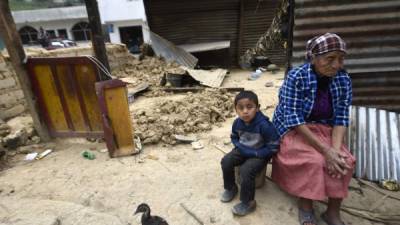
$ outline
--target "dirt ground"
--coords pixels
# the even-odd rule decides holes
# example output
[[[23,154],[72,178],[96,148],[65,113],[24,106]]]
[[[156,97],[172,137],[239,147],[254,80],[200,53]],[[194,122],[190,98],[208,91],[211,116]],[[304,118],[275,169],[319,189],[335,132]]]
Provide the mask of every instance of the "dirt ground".
[[[184,208],[188,209],[205,224],[232,225],[274,225],[279,224],[298,225],[296,200],[283,192],[267,178],[265,185],[256,191],[257,211],[243,218],[234,217],[231,212],[231,207],[238,202],[238,197],[232,203],[221,203],[218,198],[223,189],[220,162],[223,153],[214,146],[216,144],[226,151],[230,151],[230,145],[223,144],[229,137],[233,117],[212,127],[212,130],[196,134],[205,147],[199,150],[193,150],[190,144],[169,145],[167,144],[145,145],[141,154],[135,156],[111,159],[104,153],[105,143],[90,143],[84,139],[70,139],[56,140],[54,152],[41,160],[30,162],[23,161],[24,155],[17,155],[10,160],[11,167],[0,172],[0,224],[15,225],[133,225],[140,224],[140,215],[132,215],[138,204],[145,202],[149,204],[154,214],[164,217],[170,224],[183,225],[201,225]],[[258,79],[254,81],[246,80],[250,72],[237,70],[230,73],[223,83],[223,87],[243,87],[255,91],[259,96],[262,109],[270,117],[277,100],[278,89],[283,79],[283,72],[273,74],[266,72]],[[365,189],[363,195],[355,191],[350,191],[350,196],[344,203],[356,207],[369,207],[383,196],[371,190]],[[168,99],[172,101],[184,97],[183,94],[149,98],[139,96],[131,106],[132,110],[146,109],[158,101]],[[376,207],[378,211],[386,212],[400,208],[400,204],[388,198]],[[346,213],[343,213],[343,219],[348,224],[377,224]],[[96,160],[87,160],[80,155],[83,150],[93,150],[96,155]],[[316,207],[317,216],[326,208],[319,202]],[[265,82],[273,82],[274,87],[265,87]]]

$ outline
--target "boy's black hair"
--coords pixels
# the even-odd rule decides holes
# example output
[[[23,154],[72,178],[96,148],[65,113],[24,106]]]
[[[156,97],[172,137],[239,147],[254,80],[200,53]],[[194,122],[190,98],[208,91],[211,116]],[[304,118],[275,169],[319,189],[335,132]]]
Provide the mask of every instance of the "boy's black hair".
[[[239,100],[247,98],[248,99],[252,101],[256,104],[257,108],[259,106],[258,97],[253,91],[248,91],[244,90],[246,91],[241,91],[241,92],[237,94],[234,100],[234,105],[236,108],[237,103]]]

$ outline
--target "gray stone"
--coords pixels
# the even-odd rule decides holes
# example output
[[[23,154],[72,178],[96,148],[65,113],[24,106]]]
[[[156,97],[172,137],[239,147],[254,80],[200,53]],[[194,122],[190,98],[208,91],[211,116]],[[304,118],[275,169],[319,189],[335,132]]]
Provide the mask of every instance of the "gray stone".
[[[1,123],[0,121],[0,131],[7,130],[9,131],[11,129],[9,125],[5,123]]]
[[[229,138],[225,138],[223,141],[224,145],[228,145],[231,144],[231,139]]]
[[[267,71],[278,71],[279,69],[279,67],[278,66],[274,64],[271,64],[267,66]]]
[[[15,135],[10,135],[8,136],[3,139],[4,145],[4,147],[11,149],[15,149],[22,144],[20,144],[21,142],[20,137],[19,137]]]
[[[28,136],[25,129],[20,129],[22,130],[19,130],[13,134],[11,134],[7,136],[3,139],[4,145],[7,148],[11,149],[15,149],[19,146],[25,145],[28,139]]]
[[[0,137],[5,137],[10,134],[10,130],[0,130]]]
[[[4,119],[5,120],[16,116],[20,114],[25,111],[25,108],[23,104],[19,104],[9,109],[4,110],[0,110],[0,118]]]
[[[266,82],[265,85],[265,87],[273,87],[274,86],[273,82]]]
[[[16,104],[21,101],[24,97],[22,90],[16,90],[12,91],[8,91],[3,94],[0,95],[0,104],[5,105],[9,105],[11,106]]]
[[[40,137],[36,136],[31,136],[33,137],[29,138],[26,144],[36,144],[40,143],[40,139],[41,141]]]
[[[57,145],[55,144],[57,143],[52,142],[49,142],[41,144],[43,145],[43,148],[48,149],[55,149]]]
[[[31,145],[23,146],[18,147],[17,152],[19,154],[27,154],[37,151],[37,150],[42,148],[41,147],[40,145],[33,144],[35,145]]]
[[[16,85],[16,83],[15,79],[14,79],[10,77],[11,78],[9,78],[2,80],[1,79],[0,85],[0,89],[4,89],[12,87]]]

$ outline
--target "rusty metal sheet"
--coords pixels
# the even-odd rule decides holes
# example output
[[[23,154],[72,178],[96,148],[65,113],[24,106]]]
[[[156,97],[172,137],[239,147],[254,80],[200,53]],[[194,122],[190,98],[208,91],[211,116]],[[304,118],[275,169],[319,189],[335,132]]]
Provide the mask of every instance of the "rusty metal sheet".
[[[341,36],[346,42],[349,50],[346,62],[346,69],[351,73],[379,72],[400,71],[399,59],[400,57],[400,15],[399,11],[400,5],[400,1],[389,0],[377,1],[362,0],[353,2],[341,1],[298,0],[297,0],[295,2],[295,14],[293,39],[293,56],[292,61],[294,66],[301,64],[304,60],[305,42],[313,36],[329,32],[334,32]]]
[[[400,1],[396,0],[391,0],[371,1],[369,0],[346,1],[295,0],[295,16],[294,23],[292,56],[291,61],[293,67],[304,63],[305,47],[306,41],[314,36],[329,32],[337,33],[345,40],[348,48],[348,52],[345,62],[345,68],[349,73],[352,79],[354,96],[353,103],[355,105],[372,107],[400,112],[400,101],[398,97],[400,93],[399,85],[400,73]]]
[[[372,181],[389,180],[395,180],[400,182],[400,117],[398,113],[372,108],[353,106],[351,109],[351,124],[348,129],[347,141],[350,149],[356,158],[356,168],[355,173],[356,177],[364,178]]]
[[[35,95],[38,99],[38,103],[42,118],[46,123],[52,137],[103,137],[102,125],[99,108],[95,91],[95,82],[99,80],[99,74],[97,68],[90,60],[85,57],[72,57],[54,58],[51,57],[47,58],[29,58],[27,64],[29,74]]]
[[[132,121],[130,117],[128,100],[127,95],[126,83],[120,80],[115,79],[106,81],[98,82],[96,84],[96,91],[98,98],[98,103],[100,106],[104,132],[104,136],[110,157],[117,157],[126,156],[138,153],[138,151],[135,147],[135,144],[133,134],[134,133],[133,128]]]

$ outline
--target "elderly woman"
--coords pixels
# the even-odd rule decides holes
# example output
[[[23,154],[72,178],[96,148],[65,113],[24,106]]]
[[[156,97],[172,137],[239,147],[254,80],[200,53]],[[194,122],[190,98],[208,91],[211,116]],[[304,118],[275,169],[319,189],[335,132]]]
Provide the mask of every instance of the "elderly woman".
[[[348,184],[351,178],[355,160],[343,143],[344,136],[346,128],[349,124],[349,109],[352,98],[352,90],[350,77],[343,68],[344,58],[346,51],[346,44],[337,34],[327,33],[321,36],[315,37],[307,42],[307,63],[294,69],[289,72],[279,92],[279,103],[275,111],[273,121],[281,137],[280,152],[274,157],[273,164],[272,178],[283,190],[299,198],[299,220],[301,225],[315,225],[316,221],[313,211],[313,200],[323,200],[328,198],[328,209],[320,216],[328,225],[340,225],[344,224],[340,218],[340,206],[342,201],[347,195]]]

